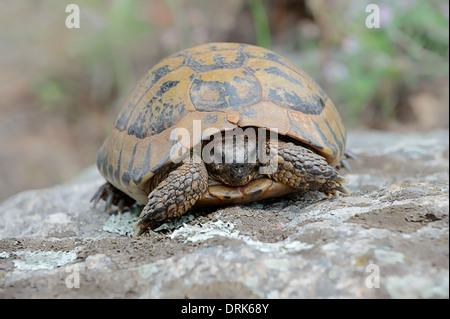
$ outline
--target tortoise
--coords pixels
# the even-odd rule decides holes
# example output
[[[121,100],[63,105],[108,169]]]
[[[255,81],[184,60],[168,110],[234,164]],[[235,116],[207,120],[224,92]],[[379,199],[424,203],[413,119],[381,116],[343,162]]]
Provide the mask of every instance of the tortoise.
[[[114,204],[121,211],[136,201],[144,206],[136,226],[136,235],[155,229],[164,223],[181,216],[193,206],[238,204],[297,192],[318,191],[328,195],[349,194],[338,169],[345,161],[346,131],[338,111],[326,94],[310,76],[283,57],[265,48],[239,43],[208,43],[178,52],[162,60],[148,71],[125,101],[109,134],[98,152],[97,166],[106,181],[93,196],[94,207],[102,198],[106,202],[105,209],[108,213]],[[209,147],[212,161],[205,161],[202,152],[211,141],[216,141],[213,148]],[[266,161],[254,160],[254,153],[267,155]],[[254,131],[259,143],[245,133],[249,128]],[[262,170],[271,164],[273,170]],[[200,124],[202,131],[196,133]]]

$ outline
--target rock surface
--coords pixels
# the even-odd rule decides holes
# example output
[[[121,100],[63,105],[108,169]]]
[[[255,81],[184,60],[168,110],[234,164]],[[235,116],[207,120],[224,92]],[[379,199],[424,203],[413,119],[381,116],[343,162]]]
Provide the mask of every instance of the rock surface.
[[[135,298],[364,298],[449,298],[449,266],[448,224],[449,206],[449,131],[437,131],[422,134],[403,134],[372,132],[354,132],[349,135],[349,146],[361,159],[351,174],[344,173],[353,194],[333,199],[315,193],[209,210],[195,210],[177,225],[136,238],[128,237],[140,210],[109,216],[102,211],[102,204],[95,210],[88,201],[103,181],[93,167],[73,183],[20,193],[0,204],[0,298]]]

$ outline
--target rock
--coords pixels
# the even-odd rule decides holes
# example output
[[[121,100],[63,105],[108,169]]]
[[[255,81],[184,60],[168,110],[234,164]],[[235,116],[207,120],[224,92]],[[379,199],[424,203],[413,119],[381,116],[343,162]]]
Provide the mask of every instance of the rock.
[[[46,189],[22,192],[0,204],[0,298],[51,298],[55,297],[92,298],[126,298],[137,297],[162,298],[448,298],[449,265],[448,226],[449,204],[449,131],[436,131],[423,134],[403,134],[375,132],[355,132],[349,135],[349,146],[361,159],[351,174],[344,173],[353,194],[331,200],[316,192],[236,206],[206,210],[196,209],[179,221],[138,238],[131,238],[132,227],[139,213],[139,207],[122,214],[108,215],[102,211],[103,203],[95,210],[88,201],[103,182],[95,168],[91,168],[76,181]]]

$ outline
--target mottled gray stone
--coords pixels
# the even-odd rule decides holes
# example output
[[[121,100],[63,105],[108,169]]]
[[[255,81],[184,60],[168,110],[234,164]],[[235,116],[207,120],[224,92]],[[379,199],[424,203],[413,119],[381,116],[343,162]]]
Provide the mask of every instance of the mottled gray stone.
[[[109,216],[102,211],[103,203],[94,210],[89,201],[97,187],[104,183],[94,168],[90,168],[74,182],[46,189],[26,191],[0,203],[0,298],[62,297],[85,298],[107,297],[190,298],[411,298],[448,298],[449,266],[448,225],[449,203],[449,144],[448,131],[405,134],[361,131],[349,134],[349,146],[361,159],[361,163],[356,163],[352,174],[345,173],[352,195],[329,199],[318,192],[211,210],[195,209],[178,223],[162,227],[159,232],[151,232],[139,238],[130,238],[139,212],[138,207],[129,212]]]

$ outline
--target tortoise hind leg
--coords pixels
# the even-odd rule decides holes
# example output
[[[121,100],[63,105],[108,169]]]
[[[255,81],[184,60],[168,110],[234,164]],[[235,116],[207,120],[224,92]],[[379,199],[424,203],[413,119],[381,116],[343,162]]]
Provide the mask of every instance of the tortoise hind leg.
[[[324,158],[308,149],[292,143],[287,143],[279,141],[278,148],[278,168],[276,172],[268,176],[276,181],[290,186],[302,191],[319,191],[328,195],[332,194],[337,197],[339,192],[349,194],[348,188],[344,187],[345,179],[341,177],[336,169],[328,164]]]
[[[168,174],[148,195],[149,201],[142,211],[135,227],[136,231],[134,236],[138,236],[144,233],[149,229],[154,229],[166,222],[181,216],[195,204],[203,195],[207,191],[208,185],[208,174],[203,161],[191,161],[183,164]]]
[[[92,198],[91,201],[95,208],[98,203],[102,198],[106,203],[105,208],[105,212],[110,213],[113,205],[118,206],[119,211],[123,212],[125,207],[131,207],[135,202],[135,200],[115,187],[108,182],[99,187],[99,188]]]

